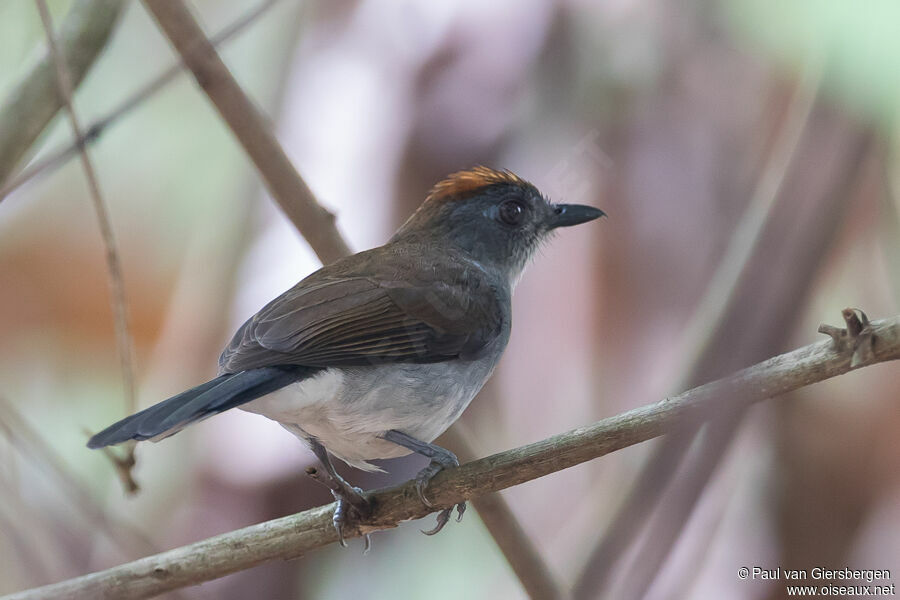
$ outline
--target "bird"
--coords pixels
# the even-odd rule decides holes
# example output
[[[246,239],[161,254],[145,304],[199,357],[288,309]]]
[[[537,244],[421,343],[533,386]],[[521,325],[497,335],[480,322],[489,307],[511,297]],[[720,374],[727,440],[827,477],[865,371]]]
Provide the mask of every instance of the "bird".
[[[332,520],[342,546],[349,518],[364,518],[372,506],[364,492],[348,483],[335,469],[332,457],[364,471],[381,470],[369,461],[418,453],[430,461],[414,478],[418,496],[428,508],[427,484],[439,471],[459,465],[456,455],[432,442],[460,416],[492,374],[511,336],[513,290],[536,250],[560,228],[581,224],[606,215],[602,210],[586,205],[552,203],[532,184],[509,171],[479,166],[451,174],[433,186],[421,205],[384,245],[342,258],[320,268],[264,306],[238,329],[219,357],[217,377],[116,422],[89,438],[87,446],[96,449],[133,440],[161,440],[200,420],[237,407],[275,420],[310,447],[332,481],[330,487],[337,502]],[[452,507],[440,510],[435,528],[423,533],[436,534],[452,516]],[[463,501],[456,506],[460,520],[466,506]]]

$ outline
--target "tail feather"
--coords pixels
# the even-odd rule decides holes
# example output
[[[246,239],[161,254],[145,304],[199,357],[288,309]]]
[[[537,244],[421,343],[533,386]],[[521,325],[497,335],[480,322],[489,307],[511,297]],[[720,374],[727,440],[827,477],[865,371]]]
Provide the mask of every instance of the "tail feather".
[[[254,369],[220,376],[159,403],[113,424],[91,437],[87,444],[89,448],[99,448],[131,440],[157,439],[171,435],[188,425],[212,415],[251,401],[313,374],[320,369],[304,367],[282,367],[278,366]]]

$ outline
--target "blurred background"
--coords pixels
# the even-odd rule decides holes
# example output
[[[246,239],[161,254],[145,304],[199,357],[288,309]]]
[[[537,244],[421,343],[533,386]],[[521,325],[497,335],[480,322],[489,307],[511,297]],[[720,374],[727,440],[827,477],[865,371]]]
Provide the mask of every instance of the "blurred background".
[[[478,164],[512,169],[555,200],[598,205],[610,218],[565,232],[545,248],[516,289],[513,338],[495,376],[460,421],[480,456],[523,445],[665,397],[786,350],[819,340],[818,323],[841,324],[840,309],[854,305],[876,319],[900,312],[900,4],[894,1],[727,0],[672,3],[661,0],[327,1],[196,0],[190,5],[210,36],[266,5],[219,49],[237,79],[269,118],[287,153],[355,251],[383,243],[444,174]],[[128,497],[108,458],[85,447],[87,436],[127,413],[101,238],[78,156],[28,180],[0,201],[0,594],[53,582],[331,501],[328,493],[302,474],[315,457],[276,423],[238,411],[219,415],[159,444],[139,445],[134,475],[142,490]],[[502,492],[562,590],[579,598],[781,598],[786,582],[738,579],[739,567],[891,569],[895,585],[900,573],[900,368],[890,363],[871,367],[729,416],[700,432],[680,432]],[[115,119],[89,147],[119,245],[134,343],[138,405],[145,407],[213,376],[218,353],[236,327],[269,300],[318,267],[316,257],[268,195],[238,143],[190,76],[183,74]],[[434,518],[373,535],[374,550],[364,557],[359,539],[288,562],[274,562],[167,596],[174,598],[518,598],[527,594],[474,510],[432,539],[419,534]],[[153,20],[137,2],[127,3],[104,50],[77,91],[75,108],[87,128],[178,60]],[[31,0],[0,2],[0,100],[7,97],[47,47],[41,20]],[[73,142],[69,125],[61,112],[22,159],[6,166],[5,187],[29,164]],[[386,474],[343,473],[365,489],[405,481],[423,465],[419,458],[388,461]],[[49,7],[60,24],[73,2],[53,0]]]

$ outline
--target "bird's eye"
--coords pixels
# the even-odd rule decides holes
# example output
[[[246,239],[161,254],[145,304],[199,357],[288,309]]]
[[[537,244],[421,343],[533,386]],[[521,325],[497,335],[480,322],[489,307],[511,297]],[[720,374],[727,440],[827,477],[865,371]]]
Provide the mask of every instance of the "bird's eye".
[[[499,205],[497,217],[504,224],[512,226],[520,225],[524,219],[525,208],[521,202],[517,200],[506,200]]]

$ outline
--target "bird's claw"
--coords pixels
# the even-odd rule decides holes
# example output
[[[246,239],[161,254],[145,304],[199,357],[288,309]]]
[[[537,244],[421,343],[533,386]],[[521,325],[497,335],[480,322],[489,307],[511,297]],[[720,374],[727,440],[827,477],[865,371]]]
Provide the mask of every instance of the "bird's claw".
[[[446,465],[436,461],[432,461],[428,466],[418,473],[415,480],[417,494],[422,502],[429,508],[433,508],[435,505],[426,498],[425,491],[431,479],[439,472],[447,466],[458,466],[454,456],[453,465]],[[424,535],[434,535],[443,529],[452,515],[453,506],[442,510],[438,513],[436,526],[429,530],[421,530]],[[456,505],[458,515],[456,521],[460,522],[466,509],[466,502],[461,502]]]
[[[336,502],[336,507],[332,516],[332,522],[339,538],[339,544],[343,547],[347,547],[347,544],[344,538],[343,531],[347,518],[347,511],[350,504],[336,493],[333,492]]]
[[[352,501],[339,492],[332,490],[332,493],[336,501],[336,506],[332,518],[333,525],[338,535],[339,543],[343,547],[348,547],[344,537],[344,528],[350,518],[349,512],[352,512],[356,518],[363,518],[364,516],[354,505]],[[364,553],[368,553],[371,547],[371,541],[369,533],[364,535],[365,540]],[[353,487],[353,491],[356,492],[363,501],[368,504],[363,495],[363,491],[359,488]],[[354,500],[359,503],[359,498]]]
[[[457,516],[456,521],[461,522],[467,507],[467,503],[464,501],[456,504],[457,512]]]
[[[435,462],[431,462],[428,466],[421,470],[417,475],[415,480],[417,493],[420,499],[426,507],[433,508],[434,505],[426,498],[425,491],[431,479],[440,471],[445,467],[439,463]]]
[[[448,450],[432,444],[418,440],[408,434],[398,430],[393,429],[384,433],[382,437],[387,440],[431,459],[429,464],[417,474],[414,481],[417,495],[425,506],[429,508],[435,508],[434,504],[426,497],[425,491],[433,477],[442,470],[447,468],[458,467],[459,463],[457,456]],[[453,506],[440,510],[438,513],[436,526],[430,530],[421,530],[425,535],[433,535],[439,532],[446,524],[452,515]],[[457,521],[461,520],[466,508],[466,504],[464,500],[456,505],[458,513]]]
[[[438,513],[436,526],[429,530],[420,530],[423,534],[431,536],[440,532],[447,523],[452,515],[453,507],[450,507],[442,510]],[[466,502],[461,502],[456,505],[457,513],[457,522],[461,522],[464,513],[466,509]]]
[[[424,534],[430,536],[434,535],[441,531],[448,521],[452,512],[452,507],[450,508],[444,509],[439,512],[437,518],[437,522],[434,528],[427,530],[419,530]]]

